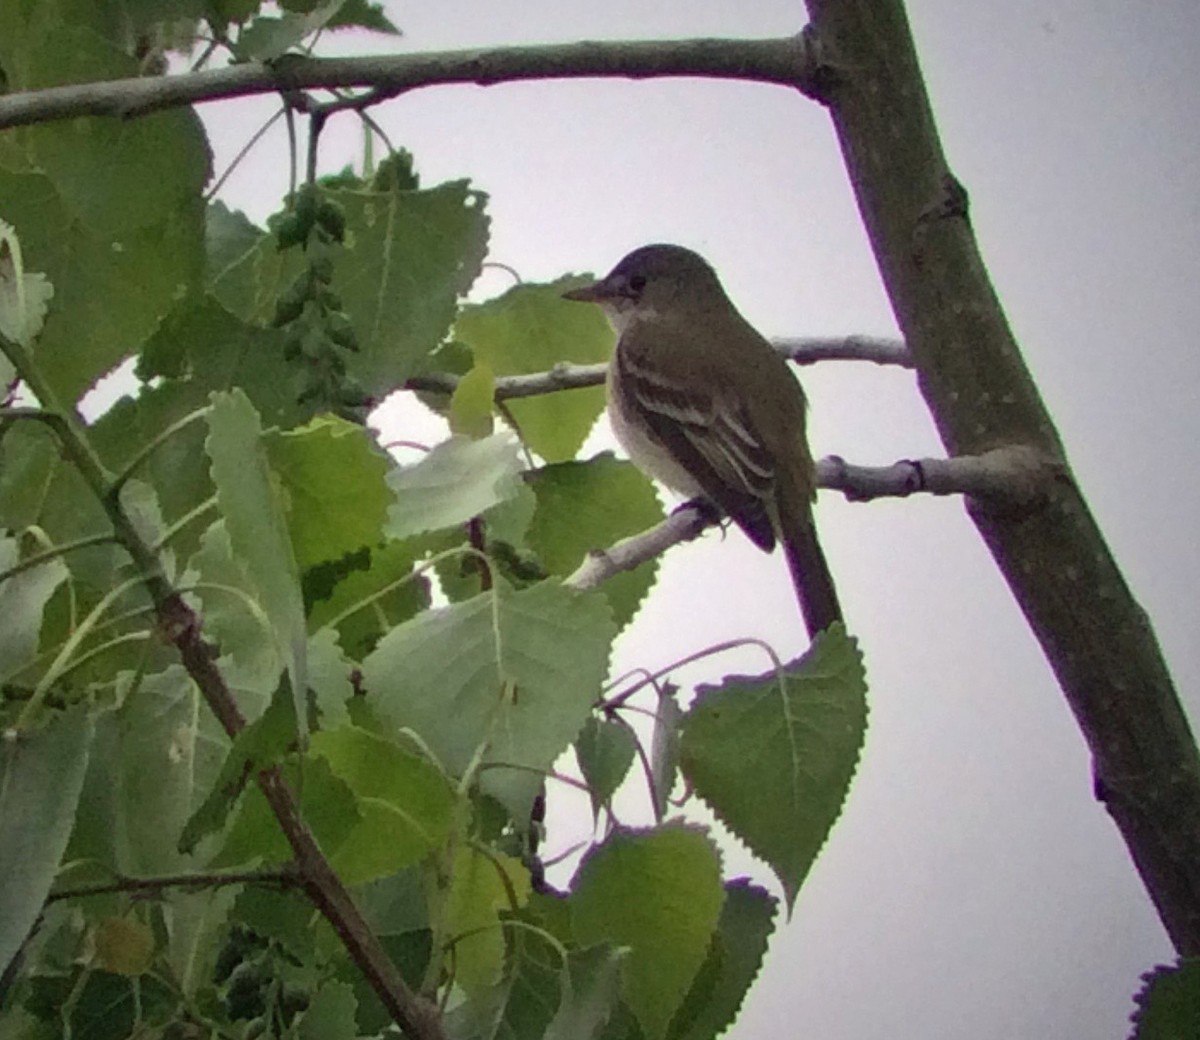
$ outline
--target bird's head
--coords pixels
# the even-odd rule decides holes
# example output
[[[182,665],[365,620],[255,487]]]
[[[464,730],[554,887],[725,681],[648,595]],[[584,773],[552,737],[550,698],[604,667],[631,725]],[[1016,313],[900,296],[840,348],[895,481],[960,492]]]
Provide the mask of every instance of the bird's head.
[[[682,246],[667,244],[653,244],[638,248],[624,257],[606,276],[598,281],[562,294],[566,299],[600,304],[618,331],[634,319],[650,318],[665,313],[689,312],[702,309],[712,302],[724,302],[725,296],[715,272],[700,255]]]

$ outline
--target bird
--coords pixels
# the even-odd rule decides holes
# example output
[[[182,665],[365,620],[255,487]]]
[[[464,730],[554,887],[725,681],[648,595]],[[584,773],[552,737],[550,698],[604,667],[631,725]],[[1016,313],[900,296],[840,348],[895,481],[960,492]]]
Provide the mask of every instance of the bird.
[[[699,254],[680,245],[655,243],[632,250],[602,279],[564,293],[566,300],[599,304],[618,336],[606,378],[607,407],[613,432],[632,462],[646,475],[702,506],[728,516],[762,551],[782,544],[806,629],[811,639],[842,618],[842,609],[814,524],[815,469],[805,430],[807,400],[783,356],[743,317],[725,291],[713,267]]]

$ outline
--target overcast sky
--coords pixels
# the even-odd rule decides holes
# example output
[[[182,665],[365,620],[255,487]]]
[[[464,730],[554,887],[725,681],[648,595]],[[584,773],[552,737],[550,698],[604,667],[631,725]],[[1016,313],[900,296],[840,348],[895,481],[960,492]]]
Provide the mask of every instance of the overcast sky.
[[[1093,796],[1087,750],[1037,645],[957,499],[847,504],[825,493],[817,515],[850,624],[865,648],[873,708],[867,750],[845,813],[802,894],[793,921],[778,932],[734,1037],[810,1036],[829,1040],[1123,1036],[1138,975],[1172,953],[1118,834]],[[1199,315],[1200,7],[1194,0],[1010,0],[1002,4],[912,0],[909,14],[950,165],[970,193],[972,223],[1009,318],[1066,444],[1078,478],[1136,595],[1150,614],[1192,718],[1200,717],[1200,655],[1194,590],[1200,586],[1200,469],[1196,455]],[[712,260],[741,309],[765,334],[896,333],[824,110],[784,88],[682,80],[635,83],[600,81],[425,89],[374,110],[394,141],[413,150],[426,184],[467,175],[491,195],[492,255],[533,280],[608,267],[633,246],[657,240],[684,242]],[[408,50],[598,38],[787,35],[804,24],[802,4],[777,0],[684,3],[447,0],[389,5],[406,38],[377,45]],[[789,657],[804,647],[784,564],[730,534],[673,551],[648,605],[619,645],[615,670],[655,667],[732,635],[762,636]],[[911,374],[842,362],[804,371],[814,451],[868,464],[941,452]],[[257,220],[276,208],[287,181],[285,144],[268,137],[222,193]],[[203,107],[222,168],[276,104],[265,98]],[[322,165],[332,171],[360,157],[360,130],[344,116],[326,130]],[[685,678],[698,682],[764,664],[750,653],[690,667]],[[733,848],[731,867],[770,877]]]

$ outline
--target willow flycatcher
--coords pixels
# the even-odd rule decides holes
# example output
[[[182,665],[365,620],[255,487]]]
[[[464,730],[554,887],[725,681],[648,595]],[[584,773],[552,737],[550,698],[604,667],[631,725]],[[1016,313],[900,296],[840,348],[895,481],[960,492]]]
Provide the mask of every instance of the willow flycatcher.
[[[567,299],[600,304],[619,336],[607,377],[608,410],[614,433],[635,464],[648,475],[689,498],[703,498],[730,517],[760,549],[771,551],[781,541],[810,638],[842,618],[837,594],[815,531],[812,508],[815,492],[814,465],[805,434],[805,396],[784,359],[737,311],[710,265],[696,253],[677,245],[653,244],[628,253],[600,282],[564,293]]]

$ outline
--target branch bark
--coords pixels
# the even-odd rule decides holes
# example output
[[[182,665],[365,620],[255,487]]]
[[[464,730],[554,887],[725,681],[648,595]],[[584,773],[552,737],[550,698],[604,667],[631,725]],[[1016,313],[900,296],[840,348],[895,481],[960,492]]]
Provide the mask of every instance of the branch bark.
[[[127,118],[173,107],[263,93],[324,88],[370,88],[372,101],[383,100],[420,87],[448,84],[488,85],[533,79],[603,77],[640,78],[678,76],[749,80],[791,87],[811,96],[819,96],[818,68],[805,34],[779,39],[592,42],[363,57],[317,58],[289,55],[273,63],[252,62],[192,73],[63,86],[0,96],[0,129],[86,115]]]
[[[1051,491],[1058,475],[1058,462],[1025,448],[999,448],[983,455],[940,459],[901,460],[883,468],[852,465],[836,455],[817,461],[817,487],[841,491],[850,501],[866,501],[881,497],[905,497],[922,492],[938,495],[964,494],[987,500],[996,508],[1016,509],[1037,501]],[[592,552],[565,583],[580,589],[594,589],[617,573],[633,569],[682,542],[696,538],[715,522],[705,512],[686,503],[656,526],[625,539],[604,550]]]
[[[113,537],[129,555],[154,606],[161,635],[175,646],[183,664],[226,733],[232,738],[245,727],[245,720],[216,663],[217,649],[204,639],[199,618],[168,579],[155,552],[145,542],[120,502],[119,486],[97,458],[76,415],[55,406],[54,394],[18,346],[0,335],[0,356],[7,356],[33,393],[48,408],[9,410],[9,417],[44,422],[53,430],[64,454],[102,505],[113,529]],[[437,1007],[408,987],[325,856],[302,815],[298,801],[277,765],[259,771],[257,781],[292,850],[297,882],[329,922],[395,1022],[414,1040],[443,1040],[442,1019]]]
[[[799,366],[829,360],[858,360],[909,368],[913,367],[911,357],[903,342],[895,339],[853,335],[845,337],[815,337],[778,339],[771,342],[779,352]],[[546,394],[563,390],[601,385],[605,380],[607,365],[603,363],[582,365],[563,362],[544,372],[498,377],[493,387],[496,401]],[[451,395],[458,386],[460,377],[451,373],[437,372],[414,377],[405,383],[405,389]]]
[[[1069,468],[1062,444],[1021,356],[981,259],[968,218],[967,193],[950,173],[938,137],[901,0],[806,0],[818,52],[827,69],[821,80],[852,185],[898,323],[916,363],[919,383],[949,455],[978,454],[1003,445],[1020,445],[1058,462],[1059,476],[1048,495],[1013,510],[982,499],[968,500],[968,510],[1005,577],[1058,679],[1091,750],[1096,790],[1119,828],[1167,931],[1181,955],[1200,955],[1200,756],[1149,621],[1127,586]]]

